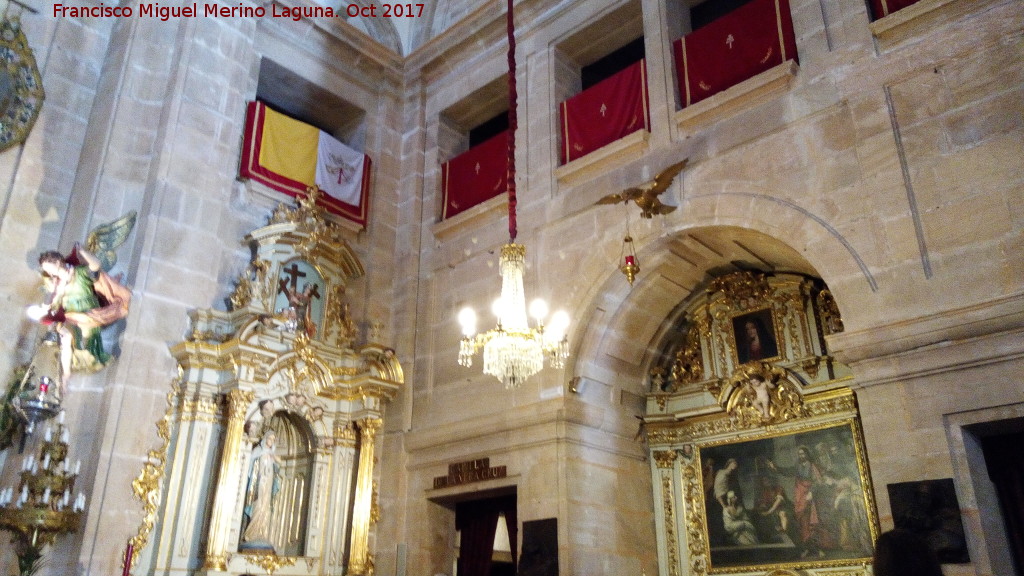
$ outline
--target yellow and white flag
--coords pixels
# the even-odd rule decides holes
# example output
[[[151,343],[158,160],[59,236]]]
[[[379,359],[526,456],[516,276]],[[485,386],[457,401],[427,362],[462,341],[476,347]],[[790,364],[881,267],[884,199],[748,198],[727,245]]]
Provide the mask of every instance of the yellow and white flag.
[[[261,102],[255,101],[248,105],[240,175],[261,182],[274,189],[293,196],[305,195],[307,188],[315,184],[326,194],[321,201],[328,210],[356,222],[365,228],[368,210],[369,179],[371,162],[368,156],[349,147],[322,130],[271,109]]]

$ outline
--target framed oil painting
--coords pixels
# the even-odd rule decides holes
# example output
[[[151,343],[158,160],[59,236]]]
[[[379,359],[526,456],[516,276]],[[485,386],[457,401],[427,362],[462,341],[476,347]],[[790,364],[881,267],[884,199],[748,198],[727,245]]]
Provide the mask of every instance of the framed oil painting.
[[[741,365],[749,362],[770,360],[777,359],[780,355],[774,318],[770,307],[745,313],[732,317],[732,323],[737,363]]]
[[[703,519],[710,573],[765,571],[780,567],[840,566],[869,562],[878,530],[873,497],[865,459],[862,436],[856,418],[783,432],[763,433],[743,439],[696,445],[701,469],[699,483],[703,491],[697,502],[703,509]]]

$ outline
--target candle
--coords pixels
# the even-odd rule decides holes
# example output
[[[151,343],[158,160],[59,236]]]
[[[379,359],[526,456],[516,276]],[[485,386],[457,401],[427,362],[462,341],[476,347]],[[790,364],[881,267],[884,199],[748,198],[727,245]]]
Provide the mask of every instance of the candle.
[[[75,473],[76,475],[79,474],[80,470],[81,463],[80,459],[76,461],[75,469]]]
[[[62,410],[59,415],[59,422],[62,426],[63,425],[65,421],[65,417],[66,413]]]
[[[48,470],[49,469],[50,461],[50,454],[46,453],[44,456],[43,464],[43,468],[44,470]]]
[[[52,441],[52,429],[49,425],[47,427],[44,434],[44,439],[47,443]]]
[[[625,261],[628,266],[632,266],[635,265],[635,257],[632,255],[629,255],[625,256]]]
[[[69,433],[67,429],[63,429],[61,435],[61,440],[64,444],[68,444],[69,442]]]

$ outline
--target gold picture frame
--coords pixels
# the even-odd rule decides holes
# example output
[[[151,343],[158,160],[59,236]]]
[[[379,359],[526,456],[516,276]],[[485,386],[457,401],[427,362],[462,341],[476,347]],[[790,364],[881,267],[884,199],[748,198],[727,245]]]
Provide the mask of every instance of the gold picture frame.
[[[778,332],[778,326],[773,309],[768,307],[745,311],[731,317],[734,356],[737,366],[747,364],[751,362],[770,362],[781,358],[782,349],[779,343],[783,341]]]
[[[796,570],[821,567],[862,566],[871,560],[874,540],[880,532],[859,420],[855,417],[844,418],[733,437],[694,443],[690,472],[683,470],[684,492],[695,495],[687,512],[690,551],[710,574]]]
[[[41,110],[45,96],[42,82],[33,53],[21,28],[20,20],[4,17],[0,22],[0,153],[25,141]]]

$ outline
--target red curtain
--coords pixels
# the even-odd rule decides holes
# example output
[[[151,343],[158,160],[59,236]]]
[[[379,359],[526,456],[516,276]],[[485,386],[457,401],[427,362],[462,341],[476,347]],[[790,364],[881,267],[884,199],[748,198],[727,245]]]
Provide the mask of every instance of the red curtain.
[[[567,100],[561,103],[560,110],[562,133],[561,160],[563,164],[579,158],[640,129],[649,129],[648,97],[646,87],[646,69],[644,59],[636,63]]]
[[[508,166],[507,143],[507,129],[442,165],[442,188],[444,199],[442,219],[447,219],[506,191]]]
[[[495,536],[499,515],[504,513],[511,546],[513,564],[517,564],[517,531],[516,496],[510,496],[499,498],[459,503],[456,508],[456,529],[461,532],[461,539],[457,573],[461,576],[489,576],[493,554]]]
[[[872,15],[874,20],[881,18],[917,2],[918,0],[871,0]]]
[[[681,98],[684,107],[698,102],[790,59],[797,60],[797,50],[788,0],[753,0],[730,13],[672,43]]]

